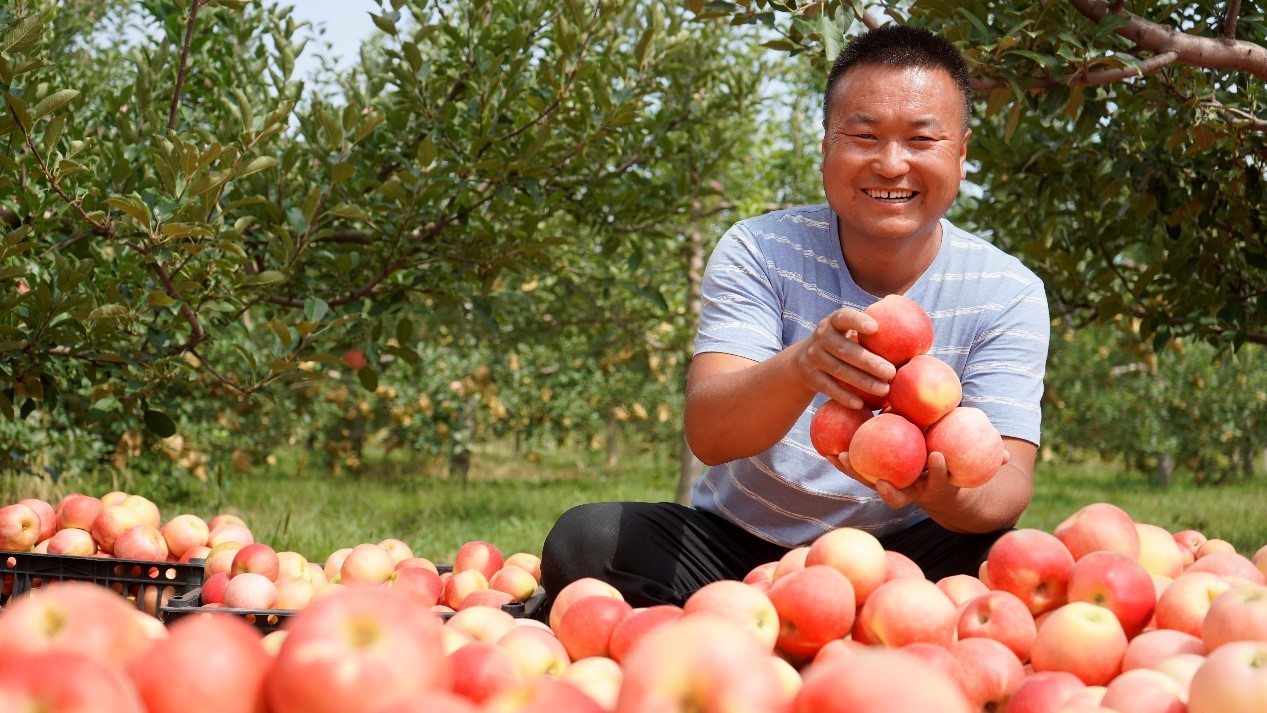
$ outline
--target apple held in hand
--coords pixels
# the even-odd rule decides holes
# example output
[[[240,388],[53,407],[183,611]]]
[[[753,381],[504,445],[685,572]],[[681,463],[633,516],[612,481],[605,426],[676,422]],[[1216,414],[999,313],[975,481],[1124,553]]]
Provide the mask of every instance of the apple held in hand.
[[[913,357],[899,369],[890,384],[888,404],[892,411],[906,418],[921,428],[927,428],[957,408],[962,398],[962,386],[956,371],[945,362],[925,353]]]
[[[850,408],[833,400],[827,400],[817,410],[811,420],[809,431],[811,443],[821,455],[837,456],[849,450],[850,444],[857,429],[874,415],[871,410],[865,408],[857,409]]]
[[[874,334],[859,334],[859,344],[868,350],[882,357],[898,368],[917,355],[927,352],[933,343],[934,332],[931,320],[926,311],[914,300],[898,294],[890,294],[863,310],[877,322],[879,328]]]
[[[927,464],[927,451],[923,432],[913,423],[894,413],[881,413],[861,424],[855,433],[848,452],[850,466],[860,475],[873,483],[883,480],[887,481],[897,488],[905,488],[917,480]]]
[[[940,452],[945,457],[950,483],[960,488],[971,488],[983,485],[995,476],[1005,461],[1007,454],[1002,437],[984,412],[977,408],[959,406],[930,426],[925,434],[926,446],[929,452]]]

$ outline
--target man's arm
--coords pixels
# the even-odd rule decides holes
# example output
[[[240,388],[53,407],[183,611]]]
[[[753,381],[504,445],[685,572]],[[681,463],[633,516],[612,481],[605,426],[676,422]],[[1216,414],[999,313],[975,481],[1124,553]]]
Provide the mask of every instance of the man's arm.
[[[853,408],[862,406],[861,399],[842,386],[842,381],[883,396],[896,370],[886,360],[864,349],[848,337],[850,332],[873,333],[878,326],[869,315],[843,307],[821,321],[811,336],[760,362],[724,353],[708,352],[696,354],[688,370],[685,412],[685,430],[688,443],[699,460],[712,465],[748,457],[767,450],[787,434],[818,391]]]

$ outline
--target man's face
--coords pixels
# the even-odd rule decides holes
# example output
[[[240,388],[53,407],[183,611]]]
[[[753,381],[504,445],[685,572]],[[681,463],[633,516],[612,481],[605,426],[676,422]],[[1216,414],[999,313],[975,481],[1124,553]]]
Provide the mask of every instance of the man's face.
[[[963,95],[948,73],[940,69],[859,65],[848,70],[837,82],[826,119],[821,168],[826,198],[840,219],[842,236],[846,240],[905,241],[936,237],[937,223],[957,197],[960,182],[965,176],[966,141],[970,133],[965,127]]]

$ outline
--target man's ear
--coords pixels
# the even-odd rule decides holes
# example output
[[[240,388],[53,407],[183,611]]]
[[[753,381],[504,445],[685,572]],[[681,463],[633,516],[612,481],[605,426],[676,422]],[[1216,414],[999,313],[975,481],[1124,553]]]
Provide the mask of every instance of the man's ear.
[[[961,142],[960,163],[960,168],[961,180],[966,179],[966,160],[968,141],[972,134],[971,129],[968,129],[965,133]]]

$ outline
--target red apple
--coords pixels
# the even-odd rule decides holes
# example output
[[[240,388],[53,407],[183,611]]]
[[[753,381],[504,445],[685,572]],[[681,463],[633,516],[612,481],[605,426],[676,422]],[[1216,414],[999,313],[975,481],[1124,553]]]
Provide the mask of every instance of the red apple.
[[[506,650],[514,661],[520,677],[527,680],[558,676],[569,667],[570,659],[564,646],[550,630],[532,626],[513,626],[496,641],[497,645]]]
[[[147,713],[133,685],[120,668],[85,655],[69,651],[50,650],[19,656],[9,656],[0,665],[0,710],[19,713]]]
[[[989,552],[983,568],[991,588],[1012,593],[1022,600],[1034,616],[1056,608],[1067,602],[1067,586],[1074,564],[1074,559],[1067,547],[1052,534],[1033,528],[1022,528],[1007,532],[994,543]]]
[[[780,616],[767,593],[758,588],[737,580],[720,580],[709,583],[692,593],[683,604],[684,614],[705,613],[729,619],[749,628],[755,637],[772,650],[780,634]]]
[[[377,544],[371,543],[363,543],[355,546],[343,560],[339,572],[340,582],[347,585],[364,584],[379,585],[387,581],[395,570],[395,561],[387,550]],[[486,579],[480,588],[487,588]]]
[[[174,557],[181,558],[190,549],[207,545],[210,530],[206,522],[196,515],[184,513],[174,517],[161,527],[160,531],[167,545],[169,551]]]
[[[825,565],[812,565],[777,580],[771,585],[769,598],[778,621],[777,644],[778,650],[798,660],[810,659],[829,641],[844,638],[852,629],[856,612],[853,587],[848,578],[835,569]]]
[[[245,525],[230,521],[211,527],[209,531],[207,545],[214,549],[217,545],[227,542],[235,542],[243,546],[253,544],[255,540],[252,531]]]
[[[497,547],[488,542],[482,541],[469,541],[464,543],[459,547],[453,563],[453,569],[455,573],[470,569],[474,569],[480,572],[486,580],[492,577],[494,573],[502,567],[504,563],[503,555]]]
[[[1169,531],[1159,526],[1148,523],[1136,523],[1136,529],[1139,535],[1140,547],[1139,562],[1152,574],[1172,578],[1181,574],[1185,565],[1183,554]]]
[[[503,566],[517,566],[529,572],[539,583],[541,576],[541,560],[540,556],[526,552],[516,552],[505,558]]]
[[[1124,672],[1108,684],[1101,705],[1119,713],[1186,713],[1187,690],[1173,678],[1161,672],[1149,669],[1135,669]]]
[[[1222,576],[1239,577],[1252,583],[1261,585],[1265,583],[1263,573],[1246,557],[1237,552],[1214,552],[1197,558],[1194,563],[1185,568],[1184,572],[1207,572]]]
[[[1254,584],[1242,584],[1220,594],[1212,601],[1202,623],[1201,637],[1207,651],[1212,652],[1233,641],[1267,641],[1267,587]]]
[[[926,354],[920,354],[913,357],[905,364],[899,368],[890,384],[887,407],[925,430],[960,406],[962,387],[957,373],[945,361]]]
[[[758,565],[749,571],[742,579],[743,583],[755,586],[763,591],[767,593],[774,580],[779,563],[777,560]]]
[[[265,575],[251,572],[245,572],[231,576],[224,591],[224,605],[230,608],[256,610],[265,610],[275,608],[278,598],[278,593],[275,583]]]
[[[771,579],[775,580],[792,572],[801,569],[805,566],[810,547],[805,545],[792,548],[782,555],[777,562]]]
[[[849,464],[859,475],[874,483],[884,479],[897,488],[904,488],[916,481],[926,466],[928,452],[926,448],[924,435],[919,427],[897,414],[886,412],[877,415],[860,425],[854,435],[849,452]]]
[[[684,613],[681,607],[671,604],[662,604],[634,610],[618,624],[612,632],[609,644],[610,658],[621,664],[628,653],[641,638],[662,624],[673,621],[681,617]]]
[[[141,523],[140,517],[134,510],[123,505],[110,505],[103,508],[94,522],[90,531],[98,544],[100,550],[107,553],[113,553],[114,544],[118,537],[131,528]]]
[[[688,710],[703,713],[744,710],[759,711],[777,711],[786,703],[779,673],[772,664],[769,649],[754,637],[746,626],[707,614],[697,614],[684,617],[651,630],[629,654],[624,663],[625,676],[615,709],[616,713]]]
[[[443,595],[443,584],[439,576],[435,571],[420,567],[406,567],[396,570],[386,584],[408,593],[416,598],[421,606],[430,607],[438,603]]]
[[[1200,547],[1208,538],[1200,531],[1192,529],[1186,529],[1174,533],[1173,538],[1176,544],[1180,549],[1185,559],[1185,566],[1192,563],[1195,559],[1195,554]]]
[[[476,589],[465,596],[458,605],[457,612],[472,607],[484,607],[501,608],[516,601],[514,597],[508,593],[486,587],[482,589]]]
[[[73,492],[60,500],[56,509],[59,528],[76,528],[91,532],[93,524],[103,508],[101,500],[95,497]]]
[[[883,547],[877,538],[869,532],[856,528],[842,527],[827,532],[817,537],[806,549],[802,566],[823,565],[829,566],[845,575],[853,586],[856,604],[860,607],[875,589],[887,580],[888,559]],[[775,581],[784,576],[776,573]]]
[[[890,362],[896,367],[900,367],[915,356],[927,352],[933,343],[934,333],[930,317],[920,304],[902,295],[890,294],[863,310],[877,322],[878,330],[871,334],[860,334],[857,339],[860,345]]]
[[[985,711],[1003,710],[1026,674],[1022,661],[1005,645],[993,639],[975,637],[954,642],[949,649],[954,661],[955,678],[961,686],[974,710]]]
[[[1128,639],[1140,633],[1153,617],[1157,596],[1151,576],[1139,561],[1121,552],[1107,551],[1095,551],[1087,554],[1077,561],[1071,573],[1067,593],[1068,601],[1084,601],[1106,607],[1117,617]]]
[[[600,706],[603,711],[612,711],[615,707],[624,676],[623,669],[612,659],[604,657],[588,657],[574,662],[561,674],[560,679],[574,685]]]
[[[46,501],[38,498],[25,498],[18,501],[18,504],[27,506],[37,514],[40,524],[40,529],[37,542],[49,539],[58,530],[58,519],[54,507]]]
[[[1053,528],[1053,534],[1064,543],[1076,560],[1093,551],[1106,550],[1121,552],[1137,560],[1140,553],[1139,534],[1131,517],[1122,508],[1107,502],[1097,502],[1084,506]]]
[[[1130,640],[1123,661],[1122,667],[1124,671],[1140,668],[1152,668],[1162,661],[1178,654],[1191,653],[1204,655],[1206,650],[1204,642],[1199,638],[1190,634],[1170,629],[1150,629],[1139,634]]]
[[[909,557],[895,550],[886,550],[886,581],[894,579],[905,578],[926,579],[923,569]]]
[[[962,605],[957,623],[957,635],[960,640],[977,637],[989,638],[1000,642],[1015,654],[1022,663],[1028,662],[1037,630],[1034,619],[1024,602],[1010,592],[995,590],[971,599]]]
[[[830,659],[810,667],[804,674],[804,684],[794,700],[792,708],[794,713],[881,713],[908,712],[966,713],[975,711],[959,686],[948,674],[907,653],[878,649],[867,649],[850,656]]]
[[[1058,713],[1062,710],[1064,703],[1088,687],[1076,676],[1066,671],[1045,671],[1032,673],[1025,677],[1014,691],[1006,709],[1006,713]]]
[[[855,409],[829,399],[818,408],[811,420],[809,431],[812,446],[822,455],[838,456],[847,451],[854,434],[860,425],[871,418],[873,414],[871,410],[866,408]]]
[[[1242,641],[1229,643],[1210,653],[1192,678],[1188,692],[1188,713],[1262,713],[1267,710],[1267,642]]]
[[[567,584],[554,594],[553,602],[550,609],[549,622],[551,629],[557,631],[559,622],[571,603],[583,597],[597,594],[623,600],[623,595],[613,586],[597,578],[588,577],[578,579]]]
[[[858,612],[858,617],[869,641],[891,648],[898,648],[916,641],[928,642],[948,647],[954,639],[958,614],[955,604],[933,583],[923,579],[896,579],[884,583],[871,593]]]
[[[453,674],[453,691],[473,702],[482,704],[487,700],[521,681],[514,660],[508,652],[493,642],[471,641],[447,655]]]
[[[357,349],[355,350],[348,350],[343,353],[342,359],[346,366],[353,370],[359,370],[365,367],[368,362],[365,351]]]
[[[1005,461],[1007,454],[1002,437],[983,410],[972,407],[959,406],[928,428],[926,434],[926,447],[929,452],[940,452],[944,456],[951,484],[963,488],[973,488],[983,485],[995,476]]]
[[[1071,602],[1051,612],[1039,626],[1030,657],[1034,671],[1066,671],[1074,674],[1089,686],[1104,686],[1119,674],[1128,642],[1121,625],[1110,610],[1087,602]]]
[[[459,629],[475,640],[484,641],[492,643],[497,642],[507,633],[517,627],[515,619],[511,614],[499,608],[489,607],[474,607],[458,611],[445,622],[444,629]]]
[[[462,609],[462,602],[471,594],[476,591],[488,589],[488,583],[483,574],[478,569],[469,569],[458,572],[452,572],[448,578],[442,578],[444,582],[444,589],[442,595],[441,602],[455,610]]]
[[[561,619],[559,627],[555,633],[573,661],[592,656],[610,656],[610,641],[614,630],[632,611],[632,607],[623,600],[601,595],[592,595],[574,601]]]
[[[532,573],[516,565],[503,565],[489,580],[489,589],[505,592],[510,595],[514,601],[524,602],[536,592],[538,585],[538,580]]]
[[[166,542],[158,528],[148,524],[140,524],[130,528],[118,536],[114,543],[113,552],[116,558],[125,559],[155,561],[167,561],[169,553]]]
[[[1158,628],[1171,629],[1184,632],[1199,638],[1202,636],[1202,625],[1213,602],[1217,597],[1231,588],[1232,584],[1222,577],[1206,572],[1193,572],[1183,574],[1173,580],[1162,593],[1156,604],[1156,624]]]
[[[276,600],[272,608],[283,610],[298,610],[306,608],[316,595],[316,588],[310,580],[291,577],[279,577],[275,582]]]
[[[0,640],[3,644],[3,660],[19,658],[41,651],[65,651],[79,653],[114,666],[125,665],[138,656],[151,644],[133,606],[117,594],[102,586],[81,581],[68,580],[51,583],[9,601],[0,615]]]
[[[966,574],[954,574],[942,578],[936,581],[937,586],[945,593],[957,607],[962,607],[966,602],[990,591],[988,587],[977,577]]]
[[[263,708],[263,683],[274,660],[262,647],[260,632],[238,616],[185,616],[170,625],[167,636],[157,641],[128,667],[128,672],[135,683],[149,713],[255,713]]]
[[[83,556],[90,556],[96,553],[97,549],[96,543],[89,532],[76,528],[65,528],[57,531],[48,541],[48,553],[58,555]]]
[[[143,496],[129,493],[120,504],[131,509],[137,513],[141,523],[149,525],[157,529],[161,527],[162,523],[160,510],[154,502]]]
[[[224,604],[224,595],[230,579],[228,572],[218,572],[206,578],[201,588],[200,597],[202,605],[213,604]]]
[[[271,713],[360,713],[408,695],[451,687],[451,668],[443,650],[440,618],[419,606],[407,595],[386,587],[348,587],[319,598],[288,621],[288,631],[265,683]]]

